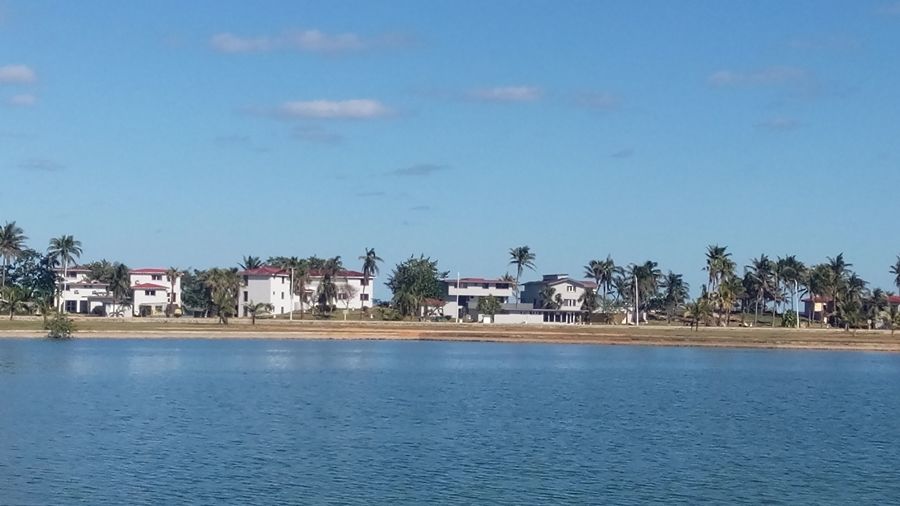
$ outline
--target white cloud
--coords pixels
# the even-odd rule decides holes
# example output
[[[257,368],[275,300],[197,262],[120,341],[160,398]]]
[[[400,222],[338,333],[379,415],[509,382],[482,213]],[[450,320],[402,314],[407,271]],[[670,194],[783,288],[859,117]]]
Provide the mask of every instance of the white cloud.
[[[709,76],[708,81],[710,85],[717,87],[762,86],[776,86],[808,81],[813,78],[808,71],[800,68],[785,66],[774,66],[748,72],[728,70],[722,70],[715,72]]]
[[[533,86],[502,86],[500,87],[484,88],[473,90],[469,93],[469,97],[478,100],[496,102],[531,102],[539,100],[542,96],[543,92],[541,88]]]
[[[9,84],[27,84],[37,82],[37,76],[34,70],[28,66],[17,64],[13,65],[0,66],[0,84],[4,83]]]
[[[211,37],[210,44],[214,50],[225,53],[253,53],[283,50],[314,53],[331,54],[362,51],[369,49],[402,45],[407,41],[406,37],[394,35],[383,35],[375,37],[364,37],[354,33],[329,34],[315,29],[292,31],[277,35],[242,36],[226,32],[217,34]]]
[[[30,94],[18,94],[20,95],[15,95],[9,98],[7,102],[9,105],[19,107],[30,107],[36,105],[37,101],[37,96]]]
[[[341,119],[368,119],[386,116],[392,113],[391,109],[386,106],[379,101],[370,99],[352,99],[340,101],[324,100],[302,101],[291,101],[283,103],[277,110],[278,114],[285,117],[296,118]]]

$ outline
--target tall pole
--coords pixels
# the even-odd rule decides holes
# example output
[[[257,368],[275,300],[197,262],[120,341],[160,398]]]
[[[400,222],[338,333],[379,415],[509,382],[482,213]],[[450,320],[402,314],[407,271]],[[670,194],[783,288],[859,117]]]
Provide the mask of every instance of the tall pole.
[[[635,313],[635,326],[639,326],[640,324],[639,303],[639,299],[638,280],[635,272],[634,279],[634,285],[635,289],[634,293],[635,297],[635,305],[634,309]]]
[[[456,303],[457,317],[456,322],[460,324],[460,311],[459,300],[460,294],[459,296],[460,284],[460,275],[459,270],[457,274],[456,295]]]
[[[290,302],[289,321],[293,321],[294,303],[294,268],[293,265],[290,269]]]

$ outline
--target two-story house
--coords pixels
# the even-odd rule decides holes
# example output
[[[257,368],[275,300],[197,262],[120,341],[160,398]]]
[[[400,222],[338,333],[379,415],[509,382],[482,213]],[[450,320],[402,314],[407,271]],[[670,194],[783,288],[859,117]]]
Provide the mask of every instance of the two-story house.
[[[56,269],[58,277],[57,282],[58,290],[58,304],[64,312],[74,314],[106,314],[106,307],[111,300],[107,284],[90,279],[90,272],[88,268],[76,265],[64,270],[60,268]]]
[[[445,286],[443,315],[461,319],[468,317],[474,319],[478,317],[477,307],[479,298],[493,296],[502,304],[507,303],[514,295],[514,288],[512,283],[498,279],[490,279],[470,277],[455,279],[450,278],[442,280]]]
[[[129,271],[130,285],[133,293],[132,302],[132,315],[137,316],[153,316],[165,314],[170,304],[177,315],[181,304],[181,275],[176,276],[173,281],[167,273],[167,269],[159,268],[142,268]]]

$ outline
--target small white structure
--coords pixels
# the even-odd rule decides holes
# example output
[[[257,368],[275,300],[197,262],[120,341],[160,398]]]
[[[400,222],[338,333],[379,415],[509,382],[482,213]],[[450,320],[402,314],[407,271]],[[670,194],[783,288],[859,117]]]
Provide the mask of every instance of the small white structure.
[[[584,313],[582,307],[586,290],[596,290],[596,283],[591,280],[577,280],[569,278],[567,274],[551,274],[543,276],[541,281],[533,281],[525,283],[521,301],[536,308],[542,308],[544,323],[582,323],[584,319]],[[552,290],[552,300],[544,300],[548,288]]]
[[[137,316],[155,316],[165,314],[167,308],[170,304],[179,309],[181,302],[181,275],[176,276],[173,281],[167,273],[167,269],[157,268],[143,268],[130,270],[130,283],[133,294],[132,301],[132,315]]]
[[[512,283],[502,280],[470,277],[455,279],[450,278],[442,280],[446,288],[446,293],[444,300],[443,315],[458,318],[468,317],[474,319],[478,319],[477,305],[480,298],[492,296],[498,299],[501,304],[507,303],[514,295],[514,289]]]

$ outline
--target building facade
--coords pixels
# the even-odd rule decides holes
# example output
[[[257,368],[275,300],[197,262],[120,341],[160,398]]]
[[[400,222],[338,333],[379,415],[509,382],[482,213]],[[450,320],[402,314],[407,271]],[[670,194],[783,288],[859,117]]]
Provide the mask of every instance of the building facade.
[[[167,273],[167,269],[157,268],[143,268],[130,271],[129,275],[132,292],[132,316],[156,316],[166,314],[167,308],[172,305],[176,315],[180,315],[181,297],[181,275],[176,276],[173,281]]]
[[[595,292],[597,287],[595,282],[591,280],[578,280],[569,278],[567,274],[550,274],[543,276],[541,280],[528,282],[523,285],[521,301],[543,310],[544,319],[545,323],[582,323],[584,319],[583,302],[588,290]]]
[[[505,304],[515,297],[515,291],[512,283],[503,280],[467,277],[456,279],[442,279],[445,289],[443,315],[456,318],[467,319],[478,319],[477,306],[480,298],[492,296],[498,299],[501,304]]]
[[[291,298],[291,275],[290,271],[267,266],[240,272],[242,283],[239,294],[238,315],[244,317],[249,316],[248,306],[252,303],[265,303],[273,305],[272,313],[277,317],[294,311],[307,310],[317,304],[317,296],[325,277],[325,272],[314,270],[309,272],[303,298],[296,294]],[[364,273],[348,270],[337,271],[332,280],[335,286],[335,298],[331,303],[339,310],[343,309],[358,310],[372,306],[371,301],[374,297],[374,278],[365,279]]]

